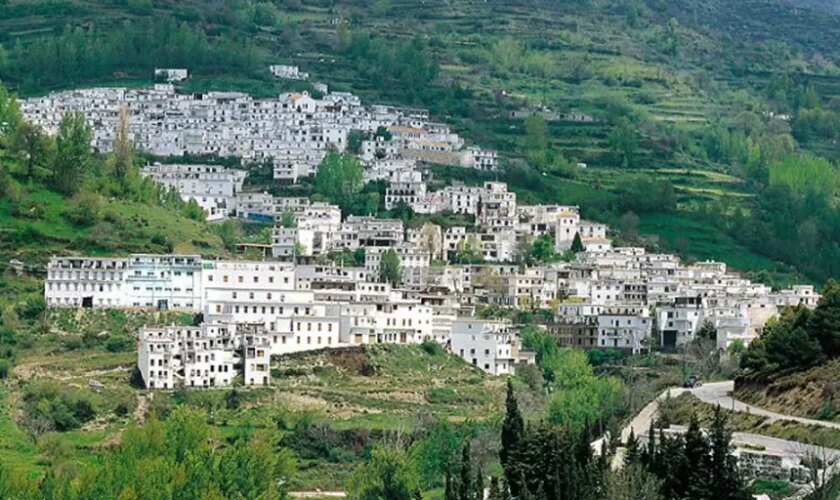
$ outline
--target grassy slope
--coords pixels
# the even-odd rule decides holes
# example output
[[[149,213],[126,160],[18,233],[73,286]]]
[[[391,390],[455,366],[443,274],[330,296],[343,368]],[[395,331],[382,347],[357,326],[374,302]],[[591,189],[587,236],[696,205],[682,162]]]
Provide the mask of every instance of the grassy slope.
[[[769,380],[754,384],[749,380],[739,381],[736,393],[739,399],[767,409],[815,419],[827,418],[836,421],[840,421],[840,402],[837,392],[837,384],[840,379],[840,360],[834,360],[807,370],[790,374],[781,374]]]
[[[426,352],[420,346],[384,346],[306,353],[273,359],[273,366],[280,377],[273,388],[244,392],[246,402],[240,409],[227,409],[211,401],[220,401],[227,390],[202,391],[191,394],[185,404],[207,409],[208,419],[225,437],[250,429],[280,429],[289,434],[300,421],[323,423],[335,432],[352,432],[361,435],[377,436],[386,431],[411,433],[415,424],[437,418],[458,422],[468,419],[492,419],[499,415],[504,403],[504,380],[491,378],[452,355]],[[108,353],[100,345],[73,351],[64,351],[58,338],[40,340],[38,345],[21,356],[15,372],[17,379],[0,385],[0,432],[8,438],[0,441],[0,461],[34,475],[49,461],[31,438],[13,419],[20,383],[50,382],[79,387],[93,398],[99,418],[81,430],[58,434],[58,439],[71,446],[70,459],[83,464],[91,463],[98,448],[117,441],[121,432],[134,421],[132,415],[116,416],[110,401],[129,401],[143,392],[129,386],[130,367],[134,360],[134,352]],[[343,482],[362,458],[360,454],[336,446],[330,457],[302,459],[294,488],[308,490],[343,489]],[[154,318],[142,314],[114,317],[99,312],[74,317],[62,313],[57,324],[79,323],[78,331],[102,328],[113,331],[125,329],[137,323],[167,323],[178,318]],[[106,387],[95,392],[86,386],[90,377],[102,382]],[[375,367],[375,375],[361,375],[358,370],[364,365]],[[155,399],[172,399],[161,392]]]
[[[185,218],[165,208],[119,199],[102,200],[101,221],[90,227],[80,227],[73,224],[64,214],[71,206],[71,201],[37,181],[23,182],[24,192],[20,205],[26,208],[19,214],[12,213],[9,200],[5,198],[0,199],[0,256],[4,263],[13,258],[40,269],[51,256],[71,253],[86,254],[126,254],[132,252],[166,252],[170,245],[173,252],[224,255],[219,237],[204,223]],[[15,170],[15,161],[0,152],[0,168]]]
[[[729,426],[733,431],[749,433],[833,448],[840,448],[840,431],[828,428],[801,424],[791,421],[778,421],[768,424],[768,418],[741,412],[734,412],[724,409],[729,419]],[[674,424],[688,425],[692,413],[698,416],[702,426],[709,423],[714,411],[714,405],[700,401],[693,394],[684,393],[673,399],[673,404],[679,409],[674,414]]]

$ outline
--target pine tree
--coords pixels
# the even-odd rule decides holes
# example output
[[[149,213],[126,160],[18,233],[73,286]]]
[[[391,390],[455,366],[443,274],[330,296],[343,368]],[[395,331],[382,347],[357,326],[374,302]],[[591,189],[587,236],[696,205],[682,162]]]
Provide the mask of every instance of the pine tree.
[[[574,253],[578,253],[584,251],[585,249],[579,232],[577,232],[573,240],[571,247],[571,251]]]
[[[710,498],[717,500],[738,500],[751,498],[739,472],[736,459],[731,452],[731,432],[727,428],[727,415],[718,404],[715,409],[708,432],[711,450],[710,476],[709,480],[710,490]]]
[[[660,429],[659,443],[655,460],[656,467],[652,472],[659,478],[663,480],[662,491],[663,495],[667,498],[685,498],[684,494],[686,489],[686,479],[683,475],[685,472],[685,450],[682,436],[667,437]]]
[[[641,462],[640,451],[638,440],[635,435],[632,427],[626,445],[626,452],[624,458],[624,466],[626,467],[637,464]]]
[[[500,459],[509,487],[511,495],[515,497],[519,497],[523,486],[516,464],[518,449],[523,440],[525,431],[524,424],[513,389],[512,382],[508,379],[506,398],[506,413],[502,428],[501,440]]]
[[[708,492],[710,472],[710,453],[709,444],[702,432],[696,415],[692,415],[684,439],[685,459],[682,477],[686,479],[686,486],[685,495],[691,498],[707,498]]]

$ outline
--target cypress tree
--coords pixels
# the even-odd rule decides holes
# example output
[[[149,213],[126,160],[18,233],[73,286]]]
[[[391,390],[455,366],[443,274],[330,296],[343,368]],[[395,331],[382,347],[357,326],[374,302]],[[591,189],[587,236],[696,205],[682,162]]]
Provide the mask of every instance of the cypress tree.
[[[498,477],[492,476],[490,480],[488,500],[506,500],[503,496],[502,489],[502,485],[501,485]]]
[[[470,500],[484,500],[484,482],[483,475],[481,470],[477,470],[475,475],[474,484],[474,488],[473,496]]]
[[[445,474],[445,485],[444,500],[459,500],[457,489],[448,467]]]
[[[473,500],[472,495],[473,491],[472,484],[472,470],[471,463],[469,442],[467,442],[463,448],[462,453],[460,473],[460,477],[458,487],[459,492],[458,497],[461,500]]]
[[[653,420],[651,420],[648,433],[648,441],[646,449],[647,463],[644,465],[650,470],[654,470],[656,467],[656,440],[655,429]]]
[[[571,250],[573,253],[577,253],[581,252],[585,250],[585,248],[582,242],[579,232],[577,232],[574,238],[571,246]]]
[[[524,436],[524,421],[518,408],[518,404],[513,389],[512,382],[508,379],[506,398],[506,412],[502,428],[501,438],[500,461],[505,473],[512,497],[519,497],[523,484],[517,471],[517,453]]]
[[[639,444],[632,427],[626,445],[626,452],[624,458],[624,466],[626,467],[640,463],[641,460]]]

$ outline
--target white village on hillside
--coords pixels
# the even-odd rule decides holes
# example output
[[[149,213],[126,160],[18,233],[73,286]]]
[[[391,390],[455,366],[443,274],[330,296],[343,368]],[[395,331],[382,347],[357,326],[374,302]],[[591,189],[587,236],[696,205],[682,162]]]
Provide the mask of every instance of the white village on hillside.
[[[454,165],[487,171],[498,169],[496,152],[469,145],[445,124],[431,122],[426,110],[362,104],[358,96],[335,91],[317,99],[305,92],[282,94],[276,99],[254,99],[243,93],[180,94],[168,83],[142,89],[101,88],[60,92],[20,102],[24,117],[53,134],[66,111],[82,111],[93,130],[92,146],[100,151],[111,151],[121,110],[130,112],[130,136],[138,150],[163,158],[184,155],[240,158],[242,166],[271,163],[276,182],[290,184],[313,175],[329,151],[345,152],[351,132],[366,133],[359,152],[366,181],[385,181],[385,209],[406,206],[418,214],[461,215],[475,223],[445,227],[429,223],[414,228],[400,220],[342,214],[341,207],[303,197],[279,197],[245,190],[246,170],[207,164],[157,163],[144,167],[142,174],[177,190],[185,200],[196,200],[211,221],[232,218],[275,225],[263,260],[215,260],[196,255],[131,255],[124,257],[55,256],[49,262],[44,294],[49,307],[86,308],[169,309],[201,313],[200,325],[144,328],[138,332],[138,365],[147,388],[227,386],[238,380],[247,385],[269,385],[271,355],[366,344],[435,342],[494,376],[514,373],[518,364],[534,362],[534,354],[523,350],[516,326],[507,320],[484,319],[476,312],[485,305],[527,311],[548,310],[553,319],[545,328],[563,346],[642,352],[654,345],[677,347],[690,343],[704,324],[715,326],[718,347],[749,343],[783,306],[815,307],[820,296],[806,284],[779,291],[748,280],[719,262],[682,263],[675,255],[648,252],[642,247],[613,247],[608,226],[582,219],[579,206],[520,204],[506,183],[454,184],[431,191],[428,164]],[[567,260],[530,266],[516,262],[523,243],[546,238]],[[365,265],[331,264],[324,256],[338,252],[363,252]],[[397,254],[398,276],[383,273],[385,254]]]

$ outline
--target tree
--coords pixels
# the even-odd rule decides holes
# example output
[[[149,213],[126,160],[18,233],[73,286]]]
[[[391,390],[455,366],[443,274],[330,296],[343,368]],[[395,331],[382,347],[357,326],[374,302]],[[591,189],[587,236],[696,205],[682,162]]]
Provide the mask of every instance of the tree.
[[[638,464],[631,464],[618,471],[613,471],[608,474],[606,486],[605,500],[664,500],[660,490],[662,482],[653,475]]]
[[[548,145],[548,129],[546,120],[540,114],[531,114],[526,118],[525,125],[525,150],[526,156],[531,164],[540,168],[544,167],[546,152]]]
[[[617,121],[609,135],[609,145],[615,162],[622,167],[627,168],[634,165],[635,156],[638,148],[639,139],[637,131],[626,117],[621,117]]]
[[[818,341],[824,354],[831,358],[840,356],[840,283],[832,279],[827,282],[821,298],[816,308],[811,315],[807,327],[812,336]]]
[[[399,255],[397,253],[393,248],[389,248],[382,253],[380,264],[380,279],[391,284],[394,287],[402,281],[402,272]]]
[[[840,453],[833,449],[823,445],[805,445],[803,444],[797,454],[799,456],[801,464],[806,468],[807,472],[808,485],[811,490],[810,498],[814,500],[829,500],[836,497],[832,496],[832,483],[829,471],[840,465]]]
[[[13,148],[26,156],[26,170],[24,176],[27,179],[31,178],[36,165],[43,165],[49,149],[50,143],[49,137],[45,134],[41,128],[27,121],[23,121],[18,127],[14,136]]]
[[[99,221],[101,212],[99,195],[88,191],[79,191],[72,199],[64,214],[68,219],[76,225],[82,227],[92,226]]]
[[[330,151],[318,166],[315,178],[315,191],[319,194],[326,197],[348,211],[355,197],[361,190],[363,185],[362,168],[358,160],[350,155],[340,154],[334,151]]]
[[[539,262],[548,262],[555,259],[556,255],[554,248],[554,242],[551,237],[547,235],[543,235],[536,239],[533,243],[530,250],[530,255]]]
[[[0,81],[0,138],[8,138],[13,137],[18,127],[22,121],[21,114],[15,96],[9,93],[5,87]]]
[[[422,248],[429,253],[432,259],[438,259],[442,257],[443,251],[443,240],[441,227],[435,224],[427,222],[423,224],[420,230]]]
[[[53,186],[59,191],[65,194],[72,195],[79,191],[89,171],[91,153],[90,149],[91,129],[86,125],[84,115],[80,112],[67,112],[60,121],[59,130],[56,140],[56,152],[53,162]]]
[[[217,232],[224,246],[228,251],[232,252],[235,250],[240,237],[240,230],[236,221],[232,219],[228,219],[217,226]]]
[[[129,137],[129,116],[127,108],[121,108],[118,117],[118,125],[114,142],[113,165],[113,175],[120,186],[125,190],[137,176],[134,160],[134,149]]]
[[[732,433],[727,427],[727,415],[718,404],[714,411],[708,431],[708,436],[711,450],[710,469],[710,478],[708,482],[710,490],[709,498],[717,500],[746,500],[752,498],[743,481],[738,467],[737,460],[732,454],[732,448],[731,443]]]
[[[505,416],[502,427],[500,455],[500,461],[508,480],[511,493],[514,497],[518,496],[522,490],[523,485],[515,467],[514,458],[518,451],[523,441],[525,429],[524,421],[518,407],[518,403],[515,396],[512,381],[508,379],[506,394],[506,406]]]
[[[351,500],[376,500],[380,499],[397,500],[413,500],[415,493],[418,489],[417,478],[411,465],[403,451],[396,447],[377,447],[371,453],[370,459],[353,473],[347,485],[347,497]]]
[[[456,251],[455,260],[459,263],[472,263],[478,261],[481,257],[481,243],[475,235],[469,235],[466,239],[460,240],[456,246]]]
[[[632,211],[628,211],[621,215],[619,222],[619,226],[622,232],[622,236],[632,236],[637,233],[638,227],[640,220],[638,216]]]
[[[641,451],[640,450],[638,440],[635,435],[632,427],[630,434],[625,445],[626,450],[624,458],[624,465],[627,467],[638,464],[641,460],[640,455]]]
[[[686,488],[684,493],[691,498],[708,498],[708,479],[710,475],[710,451],[708,443],[700,428],[696,414],[692,414],[689,425],[684,437],[685,460],[681,476],[685,481]]]
[[[586,250],[582,242],[579,232],[576,232],[575,236],[572,243],[570,250],[574,253],[578,253]]]
[[[460,500],[473,500],[473,478],[469,442],[467,442],[463,447],[462,452],[460,472],[458,484],[459,496]]]
[[[717,338],[718,334],[717,329],[711,321],[705,321],[701,327],[697,332],[696,337],[699,339],[707,340],[717,342]]]

